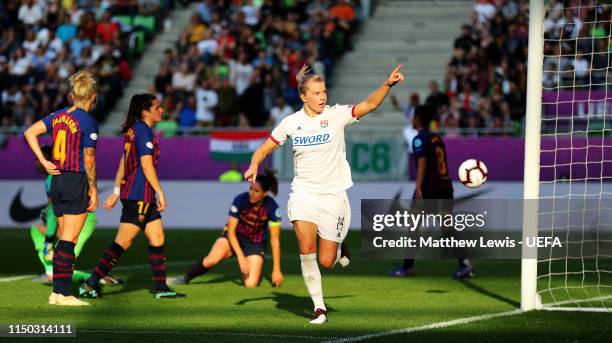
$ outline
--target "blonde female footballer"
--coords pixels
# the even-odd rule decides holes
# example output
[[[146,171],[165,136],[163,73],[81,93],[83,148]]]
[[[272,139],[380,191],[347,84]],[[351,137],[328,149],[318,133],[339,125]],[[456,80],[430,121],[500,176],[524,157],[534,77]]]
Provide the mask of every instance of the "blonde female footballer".
[[[293,145],[294,163],[294,177],[288,205],[288,216],[294,228],[298,243],[303,278],[314,305],[314,318],[310,323],[321,324],[327,321],[327,315],[323,297],[320,271],[317,262],[317,233],[319,237],[318,250],[318,262],[323,267],[330,270],[338,261],[345,267],[349,261],[348,251],[342,243],[349,228],[351,212],[346,190],[352,186],[350,167],[346,159],[344,129],[378,107],[395,84],[403,81],[404,77],[400,71],[402,66],[398,65],[390,74],[385,82],[379,87],[365,100],[355,105],[343,105],[327,106],[327,95],[325,81],[321,76],[309,72],[305,65],[298,74],[298,91],[303,104],[302,109],[284,118],[271,134],[265,143],[253,154],[250,166],[244,174],[246,181],[255,182],[259,166],[269,154],[290,139]]]

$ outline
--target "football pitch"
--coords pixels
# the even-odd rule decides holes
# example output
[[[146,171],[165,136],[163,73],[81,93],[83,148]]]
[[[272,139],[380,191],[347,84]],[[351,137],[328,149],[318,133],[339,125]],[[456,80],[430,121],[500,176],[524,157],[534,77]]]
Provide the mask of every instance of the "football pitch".
[[[329,314],[329,322],[320,326],[308,325],[313,308],[301,276],[295,238],[291,231],[282,231],[282,268],[286,278],[281,288],[273,288],[270,281],[271,259],[267,257],[264,267],[264,279],[258,289],[246,289],[241,286],[239,269],[234,259],[226,261],[205,275],[184,286],[176,286],[176,290],[188,294],[187,298],[155,300],[148,291],[152,284],[146,253],[146,239],[141,235],[124,255],[112,274],[127,280],[123,286],[105,286],[105,298],[88,300],[92,306],[77,308],[54,307],[46,304],[51,287],[31,281],[42,269],[33,249],[28,229],[2,229],[0,233],[2,265],[0,272],[0,324],[74,324],[79,341],[143,342],[192,341],[306,342],[332,341],[429,342],[531,342],[605,342],[612,338],[612,313],[554,312],[537,311],[522,313],[517,310],[520,302],[520,261],[484,260],[474,261],[477,276],[466,281],[454,281],[449,277],[456,266],[456,261],[417,261],[415,278],[391,278],[385,275],[394,262],[359,259],[359,233],[351,232],[347,238],[353,253],[351,265],[345,269],[322,270],[324,294]],[[168,230],[166,234],[166,255],[168,259],[170,276],[181,274],[198,258],[203,256],[219,234],[220,230]],[[77,262],[77,269],[92,270],[103,250],[113,239],[116,230],[97,230],[87,244]]]

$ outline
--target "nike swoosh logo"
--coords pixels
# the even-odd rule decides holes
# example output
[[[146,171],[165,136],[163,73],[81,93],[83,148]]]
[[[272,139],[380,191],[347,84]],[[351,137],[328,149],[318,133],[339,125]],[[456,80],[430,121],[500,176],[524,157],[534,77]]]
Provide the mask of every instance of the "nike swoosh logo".
[[[40,217],[40,212],[48,205],[46,203],[40,206],[30,207],[26,207],[23,203],[21,199],[21,195],[24,187],[21,187],[18,192],[12,200],[9,212],[11,218],[14,222],[21,223],[29,222]]]
[[[46,203],[40,206],[28,207],[24,205],[21,199],[21,195],[23,191],[23,187],[21,187],[13,199],[9,210],[9,214],[11,219],[15,222],[20,223],[24,223],[32,221],[37,219],[40,217],[40,213],[47,205]],[[110,187],[103,187],[99,189],[99,193],[104,192],[110,189]]]

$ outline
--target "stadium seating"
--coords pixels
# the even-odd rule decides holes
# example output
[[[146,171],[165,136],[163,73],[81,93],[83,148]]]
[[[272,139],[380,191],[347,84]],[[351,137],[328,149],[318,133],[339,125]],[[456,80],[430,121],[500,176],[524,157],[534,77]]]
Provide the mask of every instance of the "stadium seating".
[[[198,3],[191,22],[180,36],[174,48],[167,51],[166,59],[160,68],[160,72],[152,83],[153,90],[162,98],[172,120],[177,120],[184,131],[195,126],[261,127],[274,124],[269,115],[283,98],[283,103],[296,108],[301,105],[297,93],[295,75],[303,64],[309,64],[314,71],[331,80],[336,59],[352,47],[351,38],[359,22],[359,7],[351,2],[342,1],[310,2],[264,1],[259,8],[247,1],[218,2],[204,1]],[[197,94],[211,94],[217,101],[194,101]],[[214,114],[206,116],[200,114],[209,111]],[[187,67],[180,71],[183,64]]]
[[[88,69],[98,76],[100,87],[97,110],[93,113],[102,124],[132,75],[131,67],[140,57],[144,50],[145,42],[154,36],[161,21],[170,10],[168,1],[148,2],[153,7],[145,8],[139,6],[123,7],[118,5],[107,7],[109,2],[77,1],[54,1],[29,0],[25,1],[0,1],[0,128],[4,131],[19,131],[56,109],[67,105],[68,77],[77,70]]]

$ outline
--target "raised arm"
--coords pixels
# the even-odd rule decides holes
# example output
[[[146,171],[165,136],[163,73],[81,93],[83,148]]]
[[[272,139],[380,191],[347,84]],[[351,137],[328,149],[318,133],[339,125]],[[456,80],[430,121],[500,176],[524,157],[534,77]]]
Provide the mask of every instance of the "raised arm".
[[[251,163],[248,169],[244,174],[244,179],[250,182],[255,182],[257,175],[259,165],[264,161],[266,157],[279,147],[279,144],[274,141],[269,137],[254,153],[251,160]]]
[[[404,81],[404,77],[400,70],[402,67],[402,65],[398,65],[390,74],[387,80],[372,93],[368,97],[368,98],[361,102],[356,105],[354,111],[354,116],[358,119],[364,116],[373,111],[380,105],[387,95],[392,87],[396,84]]]
[[[155,168],[153,164],[153,156],[148,154],[146,155],[142,155],[140,158],[141,165],[146,179],[152,187],[156,193],[158,197],[158,211],[161,212],[165,210],[167,206],[166,202],[165,195],[161,187]]]
[[[38,160],[48,173],[54,175],[59,175],[60,172],[55,164],[47,160],[44,156],[41,150],[40,145],[38,141],[38,136],[43,134],[47,132],[47,129],[45,125],[42,120],[40,120],[28,128],[24,133],[24,137],[26,141],[35,155]]]
[[[84,167],[88,182],[89,186],[89,191],[90,201],[88,207],[86,211],[93,212],[97,209],[98,205],[97,175],[96,167],[95,152],[95,147],[87,147],[83,149],[84,154],[83,157]]]

